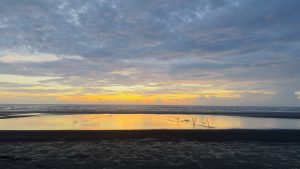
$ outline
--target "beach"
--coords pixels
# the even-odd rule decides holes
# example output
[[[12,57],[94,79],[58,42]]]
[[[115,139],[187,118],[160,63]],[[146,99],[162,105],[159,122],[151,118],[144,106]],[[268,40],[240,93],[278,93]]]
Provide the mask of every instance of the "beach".
[[[159,105],[81,105],[55,104],[51,105],[25,104],[9,104],[5,105],[0,105],[0,119],[9,118],[32,116],[36,115],[36,113],[40,113],[56,115],[84,114],[185,114],[208,115],[233,116],[253,117],[270,118],[279,118],[300,119],[300,107],[271,107],[249,106],[181,106]]]
[[[298,168],[300,165],[300,155],[299,142],[267,142],[245,141],[221,141],[203,142],[180,139],[172,140],[150,139],[107,139],[105,140],[77,141],[38,141],[24,142],[20,141],[16,142],[1,142],[0,149],[0,164],[1,168],[9,169],[20,168],[43,168],[47,169],[60,168],[68,169],[75,168],[82,169],[86,168],[93,169],[103,168],[120,169],[143,168],[157,169],[158,168],[194,168],[217,169],[221,168],[234,169],[251,169],[264,168],[269,169]]]
[[[77,168],[81,169],[88,168],[99,168],[125,169],[136,168],[205,168],[209,169],[226,168],[242,168],[246,169],[263,168],[277,169],[288,168],[298,168],[300,165],[300,130],[139,130],[135,131],[131,130],[125,131],[120,131],[0,131],[0,168]]]
[[[150,0],[0,0],[0,169],[300,169],[300,0]]]
[[[238,111],[234,112],[232,110],[211,112],[187,110],[171,111],[167,109],[150,111],[146,110],[77,110],[40,110],[2,111],[0,121],[0,168],[43,168],[47,169],[62,168],[94,169],[99,168],[121,169],[142,168],[156,169],[161,168],[195,168],[216,169],[220,168],[237,169],[241,168],[246,169],[267,168],[265,169],[300,168],[300,129],[298,109],[291,112],[279,112],[283,110],[263,112]]]
[[[162,129],[158,130],[46,130],[0,130],[0,142],[20,142],[43,141],[85,141],[119,139],[149,139],[176,140],[184,139],[185,140],[192,140],[205,142],[206,141],[254,141],[277,142],[300,142],[300,130],[288,130],[276,129],[264,130],[242,129],[227,129],[199,130],[195,129],[189,130],[177,130],[173,129],[171,130]]]

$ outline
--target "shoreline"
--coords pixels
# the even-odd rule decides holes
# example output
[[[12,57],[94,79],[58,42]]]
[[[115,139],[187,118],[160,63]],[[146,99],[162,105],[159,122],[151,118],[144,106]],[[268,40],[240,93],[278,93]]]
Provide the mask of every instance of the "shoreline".
[[[27,114],[40,113],[44,114],[61,115],[66,115],[87,114],[170,114],[197,115],[210,115],[229,116],[252,117],[269,118],[283,118],[296,119],[300,119],[300,112],[295,113],[285,112],[207,112],[185,111],[135,111],[125,110],[109,111],[111,110],[103,111],[81,111],[79,112],[75,110],[69,110],[65,111],[7,111],[9,112],[4,111],[0,112],[0,119],[12,118],[29,117],[34,115],[25,115]],[[20,115],[17,114],[22,114]]]
[[[0,142],[31,142],[40,141],[45,142],[52,141],[91,141],[113,139],[121,140],[124,139],[148,139],[171,140],[191,140],[207,142],[208,141],[254,141],[277,142],[300,142],[300,130],[294,130],[286,129],[288,130],[278,129],[261,130],[251,129],[216,129],[204,130],[199,129],[195,130],[0,130]]]

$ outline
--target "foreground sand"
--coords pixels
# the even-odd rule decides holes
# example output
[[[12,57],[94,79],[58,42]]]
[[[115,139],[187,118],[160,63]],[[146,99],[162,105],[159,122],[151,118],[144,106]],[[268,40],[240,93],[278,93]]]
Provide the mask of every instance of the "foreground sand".
[[[155,169],[162,168],[204,168],[206,169],[231,168],[255,169],[260,168],[269,169],[298,168],[300,165],[300,130],[231,130],[152,130],[120,131],[0,131],[0,168],[8,169],[21,168],[44,168],[48,169],[58,168],[71,169],[75,168],[82,169],[87,168],[91,169],[102,168],[122,169],[133,168],[151,168]]]
[[[138,168],[151,168],[155,169],[162,168],[166,169],[171,168],[182,168],[186,169],[191,168],[217,169],[221,168],[234,169],[260,169],[258,168],[270,169],[299,168],[300,164],[300,155],[299,142],[287,142],[283,143],[275,142],[224,141],[214,142],[208,142],[194,141],[182,139],[167,140],[157,139],[110,139],[106,140],[86,141],[66,141],[38,142],[34,141],[26,142],[1,142],[0,147],[0,168],[6,169],[23,168],[40,168],[51,169],[55,168],[74,169],[72,168],[81,169],[86,168],[90,169],[107,168],[117,169]]]
[[[212,129],[208,130],[202,129],[180,130],[165,130],[161,129],[159,130],[22,130],[0,130],[0,142],[14,142],[37,141],[58,141],[62,140],[67,141],[89,141],[93,140],[114,139],[146,139],[150,138],[170,140],[175,139],[180,139],[202,141],[255,141],[278,142],[300,142],[300,130],[288,130],[270,129],[266,130],[254,129]]]

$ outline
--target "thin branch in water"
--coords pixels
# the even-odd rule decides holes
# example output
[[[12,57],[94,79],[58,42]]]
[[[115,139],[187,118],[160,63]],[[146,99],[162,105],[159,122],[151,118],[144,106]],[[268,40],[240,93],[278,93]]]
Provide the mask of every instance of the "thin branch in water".
[[[181,118],[177,117],[176,116],[177,121],[177,125],[179,128],[179,119]]]
[[[195,120],[192,116],[193,128],[195,128],[196,124],[196,118],[195,116]]]
[[[206,119],[208,126],[209,128],[210,126],[210,125],[208,117]]]

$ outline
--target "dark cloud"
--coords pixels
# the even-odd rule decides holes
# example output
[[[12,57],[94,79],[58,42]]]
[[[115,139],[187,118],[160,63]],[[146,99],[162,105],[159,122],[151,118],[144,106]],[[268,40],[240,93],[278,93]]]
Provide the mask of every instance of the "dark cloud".
[[[294,0],[268,0],[264,1],[256,0],[243,0],[239,1],[231,0],[176,0],[172,1],[156,0],[93,0],[89,1],[79,0],[55,0],[51,1],[27,0],[1,0],[0,5],[0,58],[4,53],[17,53],[17,57],[22,57],[22,54],[39,54],[41,58],[51,54],[62,56],[79,56],[84,59],[72,59],[64,58],[50,62],[42,62],[0,63],[0,74],[11,74],[33,76],[52,76],[61,77],[56,82],[72,86],[101,85],[105,82],[113,84],[125,85],[136,84],[144,84],[166,80],[173,81],[184,80],[189,81],[206,80],[241,81],[268,82],[263,88],[282,92],[293,93],[300,89],[276,86],[279,82],[289,86],[299,86],[300,62],[299,52],[300,36],[300,10],[300,1]],[[292,94],[288,94],[295,100],[298,99]]]

